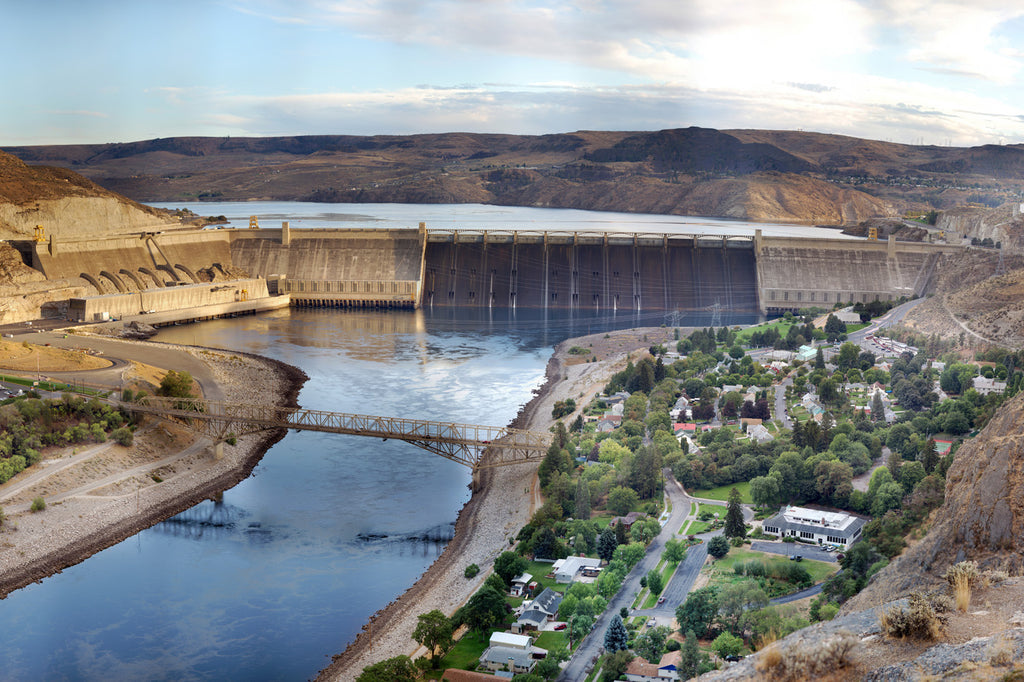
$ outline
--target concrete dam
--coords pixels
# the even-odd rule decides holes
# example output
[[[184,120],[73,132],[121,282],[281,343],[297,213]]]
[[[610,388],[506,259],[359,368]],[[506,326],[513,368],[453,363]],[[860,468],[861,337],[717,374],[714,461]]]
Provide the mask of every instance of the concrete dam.
[[[26,262],[52,280],[67,279],[86,283],[97,295],[74,305],[86,319],[101,310],[120,316],[185,307],[286,295],[295,306],[396,308],[435,307],[480,307],[570,310],[695,312],[711,310],[772,314],[813,306],[830,307],[837,302],[863,302],[923,294],[941,256],[961,247],[911,242],[763,237],[758,229],[753,236],[727,236],[519,231],[427,231],[422,224],[419,229],[292,229],[284,222],[281,228],[171,231],[89,239],[24,242],[16,245]]]

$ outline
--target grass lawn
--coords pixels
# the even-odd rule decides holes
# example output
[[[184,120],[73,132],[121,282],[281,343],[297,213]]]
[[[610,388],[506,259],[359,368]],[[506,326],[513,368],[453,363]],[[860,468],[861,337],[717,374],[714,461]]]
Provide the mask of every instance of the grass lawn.
[[[708,490],[696,490],[691,493],[696,497],[724,501],[728,501],[729,491],[734,487],[738,489],[741,495],[741,501],[745,503],[753,503],[750,494],[750,486],[749,482],[731,484]]]
[[[710,529],[710,524],[705,522],[697,521],[693,521],[688,524],[688,526],[683,533],[681,530],[681,535],[695,535],[706,532]]]
[[[441,661],[440,669],[436,671],[436,676],[428,673],[428,679],[439,679],[445,668],[472,669],[474,663],[478,661],[483,652],[487,648],[489,636],[481,639],[478,633],[470,632],[462,637]]]
[[[563,592],[567,585],[557,583],[554,577],[550,578],[545,577],[547,574],[552,572],[552,564],[539,562],[529,562],[526,572],[532,574],[532,580],[537,582],[541,590],[547,586],[554,590],[559,592]]]
[[[765,560],[768,564],[779,563],[787,563],[790,559],[770,553],[759,552],[744,548],[730,548],[729,554],[702,570],[707,571],[710,584],[726,585],[750,579],[745,576],[739,576],[733,571],[734,564],[752,559]],[[837,572],[839,568],[838,564],[827,562],[804,559],[800,564],[811,576],[814,583],[820,582]]]
[[[551,653],[560,649],[566,649],[568,646],[568,638],[566,629],[561,631],[545,631],[540,633],[535,640],[535,646],[546,649]]]
[[[755,332],[764,332],[771,328],[776,328],[782,337],[786,337],[789,329],[794,323],[789,323],[781,319],[768,323],[746,328],[736,333],[736,344],[748,344],[751,337]]]

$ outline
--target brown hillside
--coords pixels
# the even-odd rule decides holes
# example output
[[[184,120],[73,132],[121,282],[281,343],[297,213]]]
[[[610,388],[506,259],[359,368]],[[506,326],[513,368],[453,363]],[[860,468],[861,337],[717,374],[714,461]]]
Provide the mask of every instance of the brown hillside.
[[[405,136],[324,135],[264,138],[168,138],[119,144],[7,148],[27,162],[59,165],[80,172],[108,189],[141,201],[263,200],[340,202],[468,202],[699,215],[804,223],[855,224],[869,218],[890,216],[911,209],[948,208],[975,201],[993,207],[1007,202],[1024,190],[1024,148],[1018,146],[963,148],[901,145],[819,133],[690,128],[649,132],[587,131],[539,136],[455,133]]]

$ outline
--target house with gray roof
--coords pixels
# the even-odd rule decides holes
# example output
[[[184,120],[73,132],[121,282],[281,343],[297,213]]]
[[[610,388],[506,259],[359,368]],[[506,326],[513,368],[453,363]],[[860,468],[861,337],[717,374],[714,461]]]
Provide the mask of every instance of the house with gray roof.
[[[841,512],[829,512],[799,507],[788,506],[775,516],[762,522],[763,533],[781,537],[793,537],[799,540],[820,545],[833,545],[843,547],[849,547],[861,538],[862,528],[867,523],[865,519]]]
[[[491,671],[509,669],[516,674],[527,673],[531,672],[537,661],[533,656],[530,650],[526,650],[502,646],[489,646],[480,657],[480,665]]]
[[[563,595],[549,588],[545,588],[539,595],[527,604],[524,604],[523,614],[531,610],[536,610],[544,614],[549,620],[553,620],[558,611]]]

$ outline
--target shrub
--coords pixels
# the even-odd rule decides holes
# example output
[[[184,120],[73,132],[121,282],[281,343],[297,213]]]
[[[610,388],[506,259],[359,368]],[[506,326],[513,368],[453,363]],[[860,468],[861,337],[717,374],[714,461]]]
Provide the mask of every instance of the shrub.
[[[122,426],[112,431],[110,435],[111,438],[121,445],[127,447],[133,444],[134,435],[130,428]]]
[[[465,578],[470,579],[474,578],[475,576],[479,574],[480,570],[479,565],[472,563],[466,567],[464,573]]]
[[[46,506],[45,500],[41,497],[37,497],[32,500],[30,510],[33,512],[37,512],[45,510]]]
[[[957,609],[962,612],[966,611],[970,603],[972,589],[979,584],[981,577],[976,563],[972,561],[964,561],[949,567],[944,575],[952,590]]]
[[[941,634],[942,620],[926,597],[919,592],[914,592],[908,598],[907,608],[897,605],[882,610],[880,618],[880,624],[884,633],[890,637],[897,638],[913,638],[927,640],[935,640]]]
[[[786,682],[833,675],[839,670],[848,666],[851,662],[850,655],[859,640],[848,632],[843,631],[823,642],[800,642],[784,648],[778,643],[770,646],[757,658],[756,669],[772,682]]]

